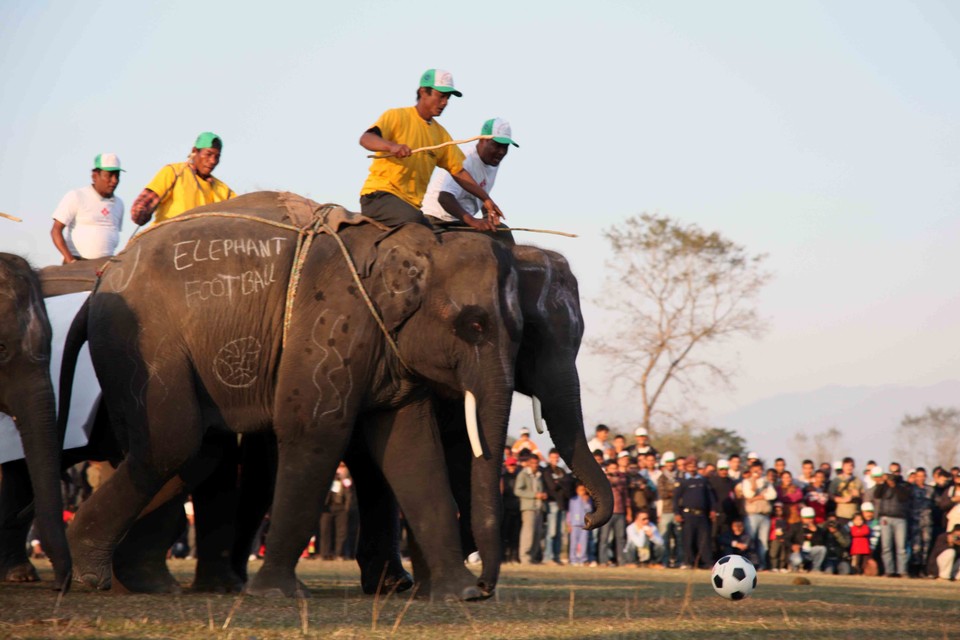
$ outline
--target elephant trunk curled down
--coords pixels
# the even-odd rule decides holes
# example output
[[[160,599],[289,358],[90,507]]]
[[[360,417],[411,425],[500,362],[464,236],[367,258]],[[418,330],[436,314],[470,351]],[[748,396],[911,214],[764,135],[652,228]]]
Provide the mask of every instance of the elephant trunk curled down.
[[[273,429],[278,441],[278,470],[265,563],[247,587],[250,593],[293,595],[302,589],[293,570],[320,512],[321,499],[361,415],[378,415],[384,428],[366,431],[405,514],[426,503],[439,524],[413,520],[417,538],[439,554],[431,559],[437,590],[458,597],[475,597],[475,578],[456,560],[456,510],[447,481],[436,482],[435,467],[410,467],[390,438],[419,437],[425,459],[444,459],[424,398],[427,385],[451,397],[474,393],[479,407],[480,448],[488,457],[500,442],[486,442],[484,435],[505,433],[516,351],[522,327],[512,270],[497,259],[498,245],[480,236],[439,241],[425,228],[413,224],[386,232],[366,223],[340,231],[374,307],[390,334],[396,335],[396,354],[367,307],[334,239],[318,235],[305,258],[286,336],[284,326],[285,299],[297,233],[239,217],[202,216],[152,228],[129,246],[108,269],[90,300],[88,331],[92,359],[115,427],[130,450],[116,472],[81,508],[69,531],[76,578],[99,589],[109,585],[110,560],[114,548],[156,492],[194,458],[207,429],[246,433]],[[274,214],[279,208],[277,194],[259,193],[216,205],[222,212]]]

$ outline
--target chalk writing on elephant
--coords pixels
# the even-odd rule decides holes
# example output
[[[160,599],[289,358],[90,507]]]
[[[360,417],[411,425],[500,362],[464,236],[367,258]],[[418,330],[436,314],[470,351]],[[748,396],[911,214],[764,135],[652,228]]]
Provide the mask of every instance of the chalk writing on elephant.
[[[217,298],[224,298],[231,300],[238,296],[245,296],[257,293],[266,289],[272,284],[277,282],[275,265],[271,263],[256,269],[251,269],[232,274],[228,273],[218,274],[209,279],[189,280],[184,282],[186,303],[193,307],[198,306],[201,302]]]
[[[186,270],[205,262],[217,262],[240,256],[263,258],[279,257],[290,238],[277,236],[266,239],[241,238],[235,239],[195,239],[178,242],[173,245],[173,267],[178,271]]]
[[[246,337],[229,342],[221,348],[213,362],[214,373],[219,381],[230,388],[245,388],[250,386],[256,381],[262,349],[261,343],[254,337]]]

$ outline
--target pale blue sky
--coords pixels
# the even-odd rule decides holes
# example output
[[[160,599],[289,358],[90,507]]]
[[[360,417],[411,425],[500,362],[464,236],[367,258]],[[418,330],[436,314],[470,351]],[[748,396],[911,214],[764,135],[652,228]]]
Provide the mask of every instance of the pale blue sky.
[[[470,137],[493,115],[511,120],[518,143],[502,166],[494,196],[514,226],[556,228],[581,234],[580,240],[523,236],[569,256],[586,300],[598,293],[603,271],[602,229],[644,211],[659,212],[721,232],[758,253],[767,253],[776,277],[759,301],[772,329],[761,342],[734,344],[741,368],[737,391],[705,395],[706,419],[765,396],[835,384],[928,383],[960,377],[960,298],[956,295],[960,236],[960,5],[946,2],[490,2],[461,6],[431,2],[56,2],[7,0],[0,5],[0,123],[0,210],[26,219],[19,225],[0,220],[0,250],[24,253],[40,265],[58,260],[48,236],[50,214],[65,191],[87,184],[93,155],[114,150],[128,169],[117,192],[128,205],[162,164],[183,159],[198,131],[214,130],[226,140],[218,175],[240,193],[275,187],[354,207],[368,162],[356,138],[387,107],[412,104],[419,74],[429,66],[450,69],[465,97],[453,101],[441,121],[455,137]],[[586,422],[630,423],[636,404],[625,393],[610,397],[601,366],[586,356],[581,359]],[[602,330],[596,312],[587,304],[588,335]],[[526,404],[514,410],[526,421]]]

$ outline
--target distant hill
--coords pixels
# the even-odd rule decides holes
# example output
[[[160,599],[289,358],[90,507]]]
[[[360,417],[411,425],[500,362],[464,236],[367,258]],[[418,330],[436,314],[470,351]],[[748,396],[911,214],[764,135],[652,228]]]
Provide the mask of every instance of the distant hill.
[[[747,439],[750,447],[769,461],[778,456],[785,457],[792,468],[797,466],[799,452],[790,451],[794,433],[801,431],[811,436],[835,426],[843,433],[841,448],[836,454],[836,459],[851,454],[856,460],[859,469],[869,457],[885,464],[897,455],[896,430],[905,414],[920,414],[929,406],[960,406],[960,381],[952,380],[925,387],[896,386],[854,387],[830,386],[803,393],[783,394],[761,400],[721,416],[713,421],[716,426],[733,429]],[[903,459],[905,466],[923,462]]]

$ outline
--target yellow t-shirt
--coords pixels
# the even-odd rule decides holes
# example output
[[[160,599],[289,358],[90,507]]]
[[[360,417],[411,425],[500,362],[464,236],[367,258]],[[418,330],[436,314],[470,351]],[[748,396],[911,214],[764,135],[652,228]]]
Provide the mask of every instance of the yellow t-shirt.
[[[165,165],[146,187],[162,198],[154,217],[154,224],[168,220],[196,207],[224,201],[237,196],[225,183],[212,176],[207,180],[198,177],[187,162]]]
[[[378,191],[384,191],[397,196],[415,207],[420,208],[434,167],[439,166],[452,174],[458,173],[463,168],[464,154],[455,144],[439,149],[417,153],[403,159],[394,157],[374,159],[370,166],[368,177],[361,190],[360,196]],[[382,114],[374,126],[379,127],[382,138],[401,144],[405,144],[412,149],[436,145],[453,140],[448,132],[435,120],[429,123],[422,119],[414,106],[389,110]]]

